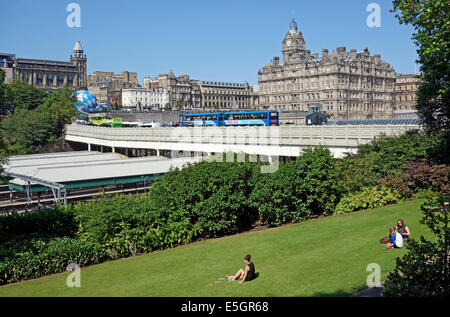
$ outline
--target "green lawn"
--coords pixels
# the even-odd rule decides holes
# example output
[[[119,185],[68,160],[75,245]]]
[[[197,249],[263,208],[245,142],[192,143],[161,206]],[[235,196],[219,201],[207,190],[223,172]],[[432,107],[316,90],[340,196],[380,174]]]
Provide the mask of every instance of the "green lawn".
[[[0,296],[181,296],[185,297],[214,296],[346,296],[365,286],[368,273],[365,269],[369,263],[378,263],[381,267],[383,279],[394,267],[396,257],[403,255],[406,249],[384,250],[378,239],[387,235],[388,227],[395,224],[397,218],[403,218],[415,237],[422,235],[431,236],[429,229],[418,223],[422,216],[420,206],[423,200],[406,202],[393,206],[358,212],[350,214],[323,218],[286,226],[198,242],[184,246],[135,257],[112,261],[81,270],[81,288],[68,288],[65,283],[68,272],[6,286],[0,287]],[[242,259],[246,253],[251,253],[259,277],[254,281],[242,284],[217,280],[245,266]]]

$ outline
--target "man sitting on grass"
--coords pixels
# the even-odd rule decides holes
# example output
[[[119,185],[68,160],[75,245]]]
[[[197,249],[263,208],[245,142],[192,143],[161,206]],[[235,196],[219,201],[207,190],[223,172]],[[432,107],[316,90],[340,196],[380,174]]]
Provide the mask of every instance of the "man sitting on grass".
[[[239,269],[239,270],[234,276],[228,275],[227,276],[228,280],[230,281],[234,281],[237,279],[241,279],[240,284],[246,281],[250,281],[254,279],[255,277],[255,268],[254,264],[250,262],[252,256],[248,255],[247,254],[244,258],[244,262],[246,263],[245,271],[244,269]]]

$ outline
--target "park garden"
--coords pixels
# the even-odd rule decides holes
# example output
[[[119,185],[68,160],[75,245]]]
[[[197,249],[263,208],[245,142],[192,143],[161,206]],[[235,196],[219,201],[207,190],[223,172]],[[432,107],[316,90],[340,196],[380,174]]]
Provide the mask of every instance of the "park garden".
[[[222,237],[244,236],[240,234],[249,231],[274,232],[270,228],[287,228],[286,224],[311,223],[327,238],[320,241],[326,247],[342,224],[345,214],[361,214],[353,224],[357,228],[370,225],[361,222],[367,209],[372,209],[370,215],[375,216],[379,207],[401,205],[410,200],[416,210],[410,221],[419,223],[420,214],[419,205],[426,203],[438,206],[440,197],[448,191],[450,171],[444,155],[445,139],[439,134],[431,135],[416,131],[395,137],[380,136],[369,144],[361,146],[358,154],[350,154],[343,158],[333,158],[327,149],[320,147],[307,150],[293,161],[281,162],[276,173],[264,174],[260,173],[262,163],[238,162],[201,162],[179,170],[173,170],[150,186],[148,193],[137,195],[118,195],[50,210],[0,216],[0,284],[9,284],[65,271],[69,262],[84,267],[128,257],[140,258],[137,255],[157,253],[162,250],[177,249],[195,242],[213,240]],[[387,233],[388,224],[366,229],[380,235],[376,238],[371,236],[371,247],[382,248],[377,240]],[[297,240],[285,235],[286,240],[279,247],[287,248]],[[319,227],[321,218],[332,219],[330,224]],[[389,216],[385,210],[380,212],[381,224]],[[391,214],[391,223],[395,223],[397,215]],[[358,241],[352,241],[353,247],[359,249]],[[326,260],[330,265],[334,262],[331,256]],[[305,243],[310,240],[310,236],[305,235]],[[415,232],[429,232],[423,228]]]

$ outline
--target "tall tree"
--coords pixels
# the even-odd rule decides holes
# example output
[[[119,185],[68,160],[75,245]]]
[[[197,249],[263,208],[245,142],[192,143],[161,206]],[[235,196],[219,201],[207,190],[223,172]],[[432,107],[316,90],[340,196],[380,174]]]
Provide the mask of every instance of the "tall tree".
[[[7,104],[5,99],[6,95],[6,84],[4,83],[5,77],[5,73],[1,68],[0,70],[0,113],[1,115],[5,115],[6,114],[8,109]]]
[[[27,80],[17,77],[10,83],[6,85],[5,101],[7,105],[10,109],[15,111],[19,109],[32,110],[36,108],[42,104],[44,98],[48,96],[48,93],[44,91],[30,85],[25,81]]]
[[[419,116],[423,119],[425,126],[428,131],[444,130],[449,137],[450,125],[449,120],[450,114],[449,97],[450,51],[450,2],[447,0],[394,0],[392,12],[397,12],[396,17],[401,24],[405,24],[413,26],[415,30],[413,34],[412,38],[417,46],[417,52],[419,56],[421,83],[418,90],[418,101],[417,108]]]

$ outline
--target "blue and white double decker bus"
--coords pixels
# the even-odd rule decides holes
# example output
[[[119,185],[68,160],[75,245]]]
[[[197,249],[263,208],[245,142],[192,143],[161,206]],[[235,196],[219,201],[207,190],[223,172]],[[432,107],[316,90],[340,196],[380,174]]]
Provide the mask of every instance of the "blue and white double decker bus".
[[[181,116],[181,126],[270,126],[279,126],[279,120],[278,111],[250,111],[248,112],[224,112],[218,113],[196,114],[186,114]]]

